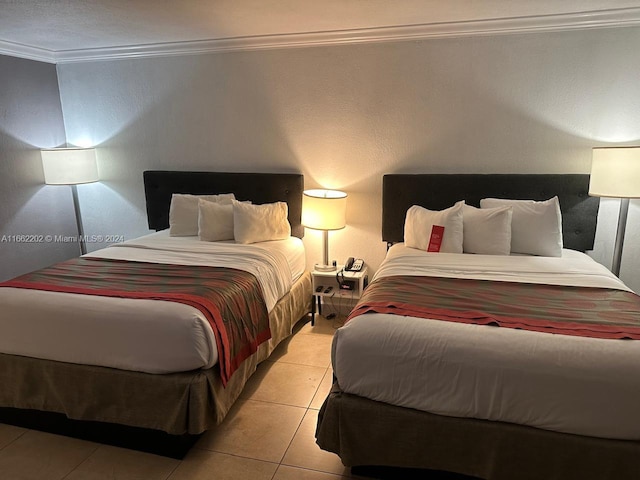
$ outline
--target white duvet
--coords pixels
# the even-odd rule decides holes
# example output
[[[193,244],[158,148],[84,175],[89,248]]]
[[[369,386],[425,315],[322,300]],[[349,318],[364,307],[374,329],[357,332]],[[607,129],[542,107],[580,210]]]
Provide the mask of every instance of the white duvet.
[[[176,302],[81,295],[1,287],[0,292],[0,352],[73,363],[103,366],[152,373],[170,373],[210,367],[217,363],[218,354],[211,326],[202,313],[196,308]],[[170,264],[219,266],[236,268],[254,274],[260,282],[269,312],[305,270],[303,241],[294,237],[284,240],[245,245],[228,242],[201,242],[195,237],[170,237],[166,230],[87,254],[92,257]]]
[[[478,418],[526,425],[554,431],[607,438],[640,440],[640,340],[614,340],[558,335],[482,325],[475,325],[381,314],[366,314],[355,318],[335,332],[332,356],[334,372],[343,391],[387,403],[449,416]],[[375,279],[390,275],[422,275],[611,288],[630,291],[621,281],[586,255],[565,249],[561,258],[518,256],[507,257],[460,254],[430,254],[399,245],[391,248]]]

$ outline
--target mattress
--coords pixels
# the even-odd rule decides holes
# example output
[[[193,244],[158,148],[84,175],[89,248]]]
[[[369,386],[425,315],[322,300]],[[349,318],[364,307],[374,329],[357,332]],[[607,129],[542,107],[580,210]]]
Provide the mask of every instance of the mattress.
[[[637,404],[640,394],[640,341],[603,339],[551,334],[507,328],[371,313],[353,318],[335,334],[332,352],[334,373],[342,391],[386,403],[452,417],[474,418],[522,424],[552,431],[615,439],[640,440],[640,415]],[[494,256],[455,254],[428,254],[399,244],[392,247],[373,280],[392,275],[423,275],[531,283],[540,283],[629,290],[620,280],[585,254],[565,249],[559,258],[520,256]]]
[[[148,373],[160,374],[210,368],[218,362],[218,354],[212,329],[206,318],[198,309],[184,304],[166,301],[93,296],[12,288],[0,288],[0,352],[10,354],[72,363],[101,366]],[[168,264],[199,265],[235,268],[254,274],[261,285],[267,306],[270,312],[279,299],[283,297],[304,271],[304,249],[301,239],[294,237],[284,240],[245,245],[228,242],[201,242],[195,237],[170,237],[167,230],[108,247],[86,255],[92,257]]]

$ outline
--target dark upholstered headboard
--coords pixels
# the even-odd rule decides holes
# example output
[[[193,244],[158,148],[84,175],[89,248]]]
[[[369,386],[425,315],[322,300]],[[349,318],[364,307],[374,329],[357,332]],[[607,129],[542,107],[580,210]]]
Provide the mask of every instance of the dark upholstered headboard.
[[[479,206],[480,199],[489,197],[498,198],[544,200],[557,195],[560,203],[563,223],[563,239],[565,248],[583,251],[593,249],[599,203],[598,197],[588,197],[589,175],[579,174],[389,174],[383,176],[383,207],[382,234],[383,240],[389,243],[402,242],[404,233],[404,222],[407,209],[414,205],[419,205],[431,210],[439,210],[450,207],[459,200],[465,200],[468,205]]]
[[[169,227],[169,209],[173,193],[186,193],[198,195],[207,194],[234,193],[237,200],[249,200],[256,204],[271,203],[284,200],[288,205],[288,217],[292,230],[292,235],[301,238],[304,234],[304,228],[301,224],[302,198],[304,183],[303,174],[259,173],[229,173],[207,172],[173,171],[145,171],[143,175],[149,228],[155,230],[161,230]]]

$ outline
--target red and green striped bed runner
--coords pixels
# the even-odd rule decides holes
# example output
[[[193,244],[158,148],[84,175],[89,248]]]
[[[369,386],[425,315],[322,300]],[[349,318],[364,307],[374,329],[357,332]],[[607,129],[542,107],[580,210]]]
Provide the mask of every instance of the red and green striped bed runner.
[[[225,386],[232,374],[245,359],[255,352],[261,343],[271,338],[267,308],[259,282],[252,274],[239,270],[220,267],[171,265],[96,258],[75,258],[16,278],[6,282],[0,283],[0,287],[10,287],[90,295],[136,299],[148,299],[177,302],[195,307],[203,313],[213,329],[218,349],[220,375]]]
[[[610,339],[640,339],[640,296],[630,292],[611,289],[488,281],[482,280],[411,276],[391,276],[376,280],[368,286],[359,302],[350,314],[348,320],[369,312],[386,313],[438,320],[496,326],[559,334]]]

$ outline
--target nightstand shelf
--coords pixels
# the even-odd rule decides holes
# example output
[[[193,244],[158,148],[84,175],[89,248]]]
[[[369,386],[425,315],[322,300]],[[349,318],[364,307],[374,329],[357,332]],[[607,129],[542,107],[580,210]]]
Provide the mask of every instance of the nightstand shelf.
[[[338,300],[346,299],[351,300],[356,300],[360,298],[367,284],[368,278],[367,269],[366,265],[361,271],[355,272],[342,270],[343,266],[338,264],[337,270],[328,272],[318,271],[315,270],[311,272],[313,289],[314,301],[312,316],[312,325],[314,325],[316,306],[319,314],[322,314],[322,303],[329,299]]]

